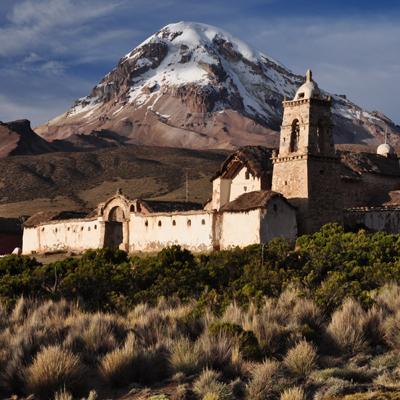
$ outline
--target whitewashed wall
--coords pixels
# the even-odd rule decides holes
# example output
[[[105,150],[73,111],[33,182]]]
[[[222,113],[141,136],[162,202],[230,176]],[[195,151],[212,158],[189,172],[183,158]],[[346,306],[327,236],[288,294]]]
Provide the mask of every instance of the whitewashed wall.
[[[243,247],[251,244],[260,243],[260,210],[253,210],[248,212],[242,212],[234,213],[224,212],[222,215],[222,224],[220,244],[220,249],[228,249],[236,247],[236,246]]]
[[[75,219],[69,220],[50,222],[36,227],[24,229],[23,240],[23,254],[29,254],[32,252],[45,252],[63,250],[83,251],[89,248],[97,249],[101,243],[100,239],[105,232],[97,219],[86,220],[84,219]]]
[[[198,252],[209,251],[213,249],[213,212],[201,211],[194,213],[189,212],[165,214],[167,213],[158,213],[145,215],[136,213],[130,213],[131,220],[129,226],[130,244],[129,249],[131,252],[140,251],[159,251],[168,246],[179,245],[189,250]],[[175,225],[172,224],[175,220]]]
[[[242,194],[254,191],[261,190],[261,179],[257,178],[250,174],[248,179],[246,179],[246,174],[247,168],[242,168],[239,172],[234,178],[231,182],[230,188],[229,201],[232,201],[239,197]]]
[[[262,243],[267,243],[276,237],[284,236],[288,241],[293,242],[297,236],[297,223],[295,210],[288,205],[285,201],[280,198],[274,198],[267,204],[267,209],[261,210],[260,217],[260,237]]]

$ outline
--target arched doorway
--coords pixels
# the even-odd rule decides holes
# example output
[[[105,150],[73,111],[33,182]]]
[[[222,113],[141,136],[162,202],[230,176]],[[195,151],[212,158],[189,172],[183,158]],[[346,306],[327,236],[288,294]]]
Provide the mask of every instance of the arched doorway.
[[[124,210],[119,206],[115,206],[109,211],[108,219],[105,223],[105,230],[104,247],[112,247],[119,246],[123,241],[123,222],[125,219]]]

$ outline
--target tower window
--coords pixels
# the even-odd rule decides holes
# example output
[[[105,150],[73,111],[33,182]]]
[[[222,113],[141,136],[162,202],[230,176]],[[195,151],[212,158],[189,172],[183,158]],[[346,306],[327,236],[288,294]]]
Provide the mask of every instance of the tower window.
[[[146,219],[145,224],[145,226],[148,227],[148,221]]]
[[[299,99],[304,98],[305,94],[303,93],[299,93],[298,96]]]

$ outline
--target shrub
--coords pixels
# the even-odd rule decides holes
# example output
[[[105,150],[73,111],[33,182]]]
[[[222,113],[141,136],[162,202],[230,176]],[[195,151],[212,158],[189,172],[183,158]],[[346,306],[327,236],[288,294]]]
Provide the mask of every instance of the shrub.
[[[233,398],[232,389],[224,383],[220,382],[221,374],[215,371],[209,369],[205,369],[199,377],[193,384],[193,390],[200,399],[215,400],[229,400]]]
[[[133,359],[133,355],[129,352],[124,349],[118,348],[106,354],[100,362],[98,367],[100,379],[106,384],[112,387],[120,387],[130,383],[132,375],[130,370]]]
[[[27,368],[25,378],[25,385],[27,394],[34,393],[39,399],[50,399],[58,391],[64,388],[74,396],[78,396],[87,390],[87,382],[86,369],[80,360],[78,356],[74,355],[71,351],[62,349],[58,346],[50,346],[41,350],[36,356],[31,365]]]
[[[346,299],[343,303],[342,308],[333,313],[331,322],[329,324],[325,333],[325,343],[341,354],[351,354],[365,350],[367,347],[368,343],[365,338],[363,330],[363,321],[365,317],[365,313],[357,302],[352,299]]]
[[[283,377],[282,368],[278,362],[266,359],[263,363],[257,365],[252,372],[251,378],[246,387],[246,393],[245,398],[248,400],[261,400],[268,399],[278,394],[280,386],[280,382]]]
[[[351,390],[354,385],[347,381],[341,379],[335,378],[330,378],[325,382],[324,386],[317,391],[314,397],[315,400],[320,400],[328,398],[333,398],[336,396],[347,394]]]
[[[305,377],[309,375],[314,370],[317,368],[317,358],[318,360],[317,351],[315,346],[303,340],[297,344],[297,346],[289,350],[284,360],[284,364],[293,375],[301,377]]]
[[[386,319],[384,324],[385,334],[385,342],[392,348],[398,350],[400,349],[400,311],[398,311],[395,315]]]
[[[185,374],[187,376],[193,375],[198,373],[202,370],[203,366],[198,356],[194,351],[194,344],[191,343],[189,339],[182,338],[175,342],[171,351],[169,358],[169,364],[172,375],[180,372]]]

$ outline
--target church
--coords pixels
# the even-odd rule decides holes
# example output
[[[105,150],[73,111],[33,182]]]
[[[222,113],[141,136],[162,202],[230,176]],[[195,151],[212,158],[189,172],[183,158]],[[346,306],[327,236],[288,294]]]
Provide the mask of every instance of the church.
[[[400,169],[393,148],[386,144],[379,146],[376,154],[365,154],[355,157],[342,150],[339,155],[335,149],[331,114],[332,96],[324,96],[312,78],[312,73],[308,69],[305,83],[300,87],[292,101],[285,97],[283,102],[284,110],[278,151],[258,146],[246,146],[232,152],[211,179],[213,186],[212,197],[203,207],[191,202],[167,202],[138,199],[130,200],[119,189],[116,194],[87,215],[71,212],[48,212],[35,214],[23,224],[23,254],[30,254],[65,250],[81,252],[89,248],[117,247],[128,252],[154,252],[176,243],[193,252],[204,252],[268,242],[274,238],[283,236],[289,241],[293,241],[300,235],[313,233],[329,222],[351,227],[363,226],[373,230],[384,229],[392,233],[398,233],[400,228],[400,214],[397,210],[400,202]]]

